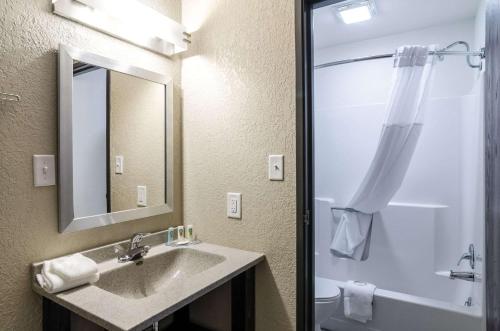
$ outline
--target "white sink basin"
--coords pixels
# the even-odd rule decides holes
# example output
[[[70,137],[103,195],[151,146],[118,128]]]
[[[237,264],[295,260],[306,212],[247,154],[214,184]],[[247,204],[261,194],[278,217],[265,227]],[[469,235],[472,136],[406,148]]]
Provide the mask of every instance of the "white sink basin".
[[[141,299],[165,290],[168,291],[168,287],[175,286],[181,282],[189,281],[189,278],[214,266],[226,260],[223,256],[188,248],[177,248],[177,249],[150,257],[138,262],[129,262],[122,267],[101,274],[100,280],[94,285],[104,290],[128,299]]]

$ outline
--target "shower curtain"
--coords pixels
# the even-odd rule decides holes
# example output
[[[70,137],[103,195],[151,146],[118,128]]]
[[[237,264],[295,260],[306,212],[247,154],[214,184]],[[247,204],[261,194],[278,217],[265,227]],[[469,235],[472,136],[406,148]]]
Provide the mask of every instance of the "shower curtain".
[[[347,207],[343,212],[330,247],[334,255],[358,260],[366,260],[368,256],[373,214],[385,208],[401,185],[408,168],[418,140],[423,124],[423,102],[430,83],[434,57],[428,53],[435,50],[435,46],[402,46],[397,50],[394,62],[394,72],[391,93],[387,108],[387,117],[383,125],[381,134],[375,155],[363,180]]]

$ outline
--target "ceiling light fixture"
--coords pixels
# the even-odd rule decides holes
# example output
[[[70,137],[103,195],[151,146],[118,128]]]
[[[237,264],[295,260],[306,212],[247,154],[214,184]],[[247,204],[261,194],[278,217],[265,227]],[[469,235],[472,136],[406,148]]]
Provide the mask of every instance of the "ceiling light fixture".
[[[345,24],[349,24],[361,22],[369,20],[376,14],[376,8],[373,0],[347,0],[335,4],[334,9],[337,15]]]
[[[184,26],[136,0],[52,0],[54,8],[54,13],[105,33],[159,53],[169,56],[187,50],[191,38]]]

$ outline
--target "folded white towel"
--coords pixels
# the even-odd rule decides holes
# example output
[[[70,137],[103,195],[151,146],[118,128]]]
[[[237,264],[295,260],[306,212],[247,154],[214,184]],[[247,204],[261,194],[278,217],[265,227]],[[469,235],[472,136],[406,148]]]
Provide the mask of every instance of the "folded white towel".
[[[86,284],[95,282],[99,280],[99,274],[96,263],[90,259],[80,254],[74,254],[74,255],[60,258],[44,262],[41,273],[35,276],[41,287],[50,293],[55,293]]]
[[[373,215],[359,212],[344,211],[336,230],[332,241],[330,247],[334,254],[340,257],[345,257],[360,261],[363,259],[365,249],[370,233]]]
[[[53,273],[59,276],[66,281],[76,281],[81,279],[85,279],[97,273],[98,272],[97,265],[94,261],[87,257],[86,257],[79,253],[70,256],[58,258],[51,261],[51,269]]]
[[[344,313],[345,317],[364,323],[372,319],[373,299],[374,292],[376,288],[373,284],[355,281],[348,281],[344,289]]]

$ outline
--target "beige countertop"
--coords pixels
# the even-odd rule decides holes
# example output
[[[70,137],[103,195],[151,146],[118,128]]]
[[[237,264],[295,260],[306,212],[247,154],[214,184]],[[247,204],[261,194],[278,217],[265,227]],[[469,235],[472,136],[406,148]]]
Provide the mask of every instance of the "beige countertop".
[[[152,325],[153,322],[158,321],[221,285],[240,273],[254,266],[264,259],[264,254],[246,251],[205,243],[201,243],[184,247],[174,247],[166,246],[162,241],[165,236],[165,232],[159,232],[144,240],[144,244],[151,245],[151,249],[144,259],[146,264],[147,260],[174,250],[196,250],[205,253],[216,254],[224,258],[221,262],[202,271],[191,274],[181,280],[177,280],[172,286],[166,286],[154,294],[139,298],[127,298],[107,291],[91,284],[83,286],[56,294],[51,294],[42,289],[35,280],[35,274],[39,273],[43,262],[32,264],[33,280],[33,288],[35,292],[59,304],[73,312],[109,330],[142,330]],[[135,262],[118,263],[113,248],[114,244],[86,251],[81,253],[97,262],[100,275],[124,267]]]

